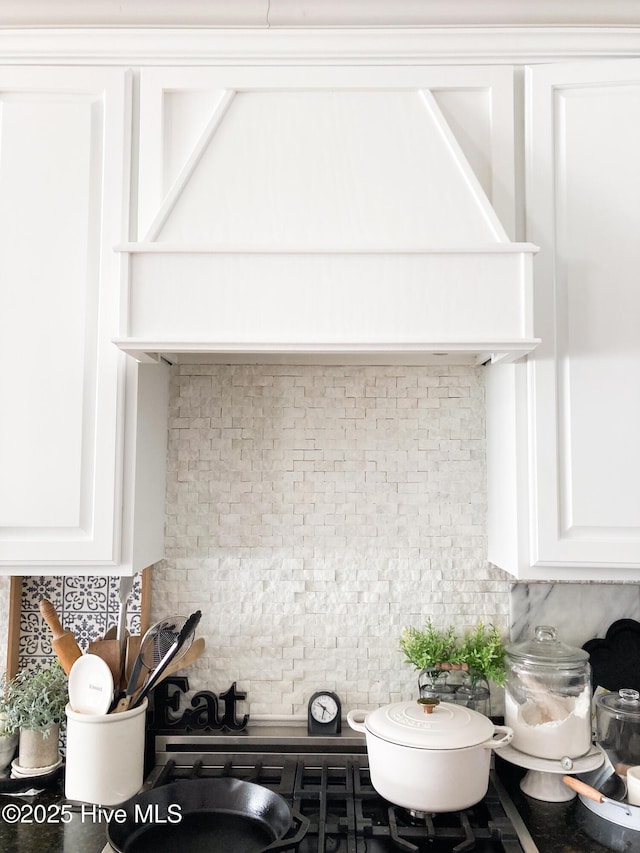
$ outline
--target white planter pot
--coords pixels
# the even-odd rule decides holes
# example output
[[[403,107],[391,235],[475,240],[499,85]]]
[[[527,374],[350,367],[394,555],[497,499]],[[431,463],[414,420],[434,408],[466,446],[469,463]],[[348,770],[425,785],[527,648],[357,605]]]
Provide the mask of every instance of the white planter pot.
[[[13,734],[9,735],[5,734],[0,734],[0,773],[4,772],[11,762],[14,756],[19,739],[17,734]]]
[[[55,724],[49,727],[47,736],[43,733],[43,729],[21,729],[19,737],[19,748],[18,763],[23,769],[48,767],[57,763],[59,759],[59,725]]]
[[[496,726],[486,717],[468,708],[442,702],[427,716],[419,703],[409,702],[385,706],[371,713],[355,710],[348,713],[347,720],[352,728],[365,733],[372,784],[379,794],[394,804],[416,811],[430,813],[457,811],[469,807],[482,799],[488,789],[491,750],[508,744],[513,736],[512,730],[504,726]]]

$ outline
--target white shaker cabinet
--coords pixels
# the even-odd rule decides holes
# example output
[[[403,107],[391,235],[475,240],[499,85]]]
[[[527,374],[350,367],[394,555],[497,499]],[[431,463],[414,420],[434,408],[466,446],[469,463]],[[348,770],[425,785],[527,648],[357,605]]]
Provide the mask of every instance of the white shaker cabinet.
[[[0,73],[0,353],[3,367],[0,377],[0,568],[7,573],[132,573],[162,555],[162,512],[147,525],[146,518],[151,511],[143,490],[161,489],[165,447],[152,480],[139,478],[157,456],[166,428],[165,418],[158,427],[156,414],[166,408],[166,375],[162,366],[140,371],[125,358],[111,341],[117,330],[120,309],[120,257],[113,249],[128,233],[131,77],[121,68],[46,67],[2,67]],[[145,518],[133,536],[135,513]],[[136,434],[144,440],[136,450]]]
[[[534,263],[535,333],[543,341],[524,364],[498,366],[488,371],[489,559],[518,577],[536,579],[636,580],[640,573],[640,213],[640,60],[621,60],[531,67],[526,72],[527,238],[542,248]]]

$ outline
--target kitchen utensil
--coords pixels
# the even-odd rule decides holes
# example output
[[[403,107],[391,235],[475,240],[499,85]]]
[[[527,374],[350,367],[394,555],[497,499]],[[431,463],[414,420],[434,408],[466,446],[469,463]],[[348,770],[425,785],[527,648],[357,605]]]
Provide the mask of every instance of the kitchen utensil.
[[[120,578],[119,589],[119,611],[116,638],[118,642],[120,651],[121,671],[118,680],[118,684],[122,676],[124,670],[126,641],[127,631],[126,627],[127,609],[127,603],[133,587],[134,576],[124,576]]]
[[[157,684],[168,665],[184,650],[186,646],[191,644],[193,640],[193,635],[201,617],[201,611],[199,610],[191,614],[181,629],[177,637],[155,668],[145,683],[141,691],[136,696],[135,701],[135,705],[139,704]]]
[[[127,816],[124,821],[110,820],[107,827],[108,841],[117,853],[160,853],[182,849],[205,850],[209,853],[228,853],[234,851],[257,853],[268,850],[297,848],[309,825],[309,820],[297,815],[298,826],[295,837],[283,841],[293,824],[293,816],[287,803],[280,795],[263,786],[235,778],[207,778],[188,780],[180,780],[136,795],[121,806]],[[139,814],[154,814],[155,822],[140,825]]]
[[[107,714],[112,702],[114,691],[113,678],[109,666],[101,657],[91,654],[84,654],[76,660],[70,670],[68,687],[69,695],[69,703],[74,712],[82,714],[90,714],[94,715]]]
[[[54,607],[50,601],[44,598],[39,602],[39,610],[44,620],[51,630],[53,636],[52,641],[52,647],[58,658],[66,674],[69,675],[71,669],[75,661],[82,656],[82,652],[73,634],[69,631],[65,631],[62,627]]]
[[[599,804],[607,804],[621,809],[628,817],[632,817],[631,807],[626,803],[620,800],[607,796],[597,789],[589,785],[576,777],[567,775],[563,777],[563,782],[570,788],[589,800]]]
[[[106,662],[110,669],[115,687],[119,689],[121,668],[120,649],[118,641],[114,639],[98,639],[89,643],[87,647],[87,653],[98,656]]]
[[[171,675],[178,671],[186,668],[198,660],[204,652],[205,646],[205,642],[204,638],[197,638],[191,645],[184,655],[175,657],[168,665],[153,687],[156,687],[163,681]],[[138,698],[137,694],[130,705],[135,705]]]
[[[596,748],[602,757],[602,762],[598,767],[591,771],[573,773],[577,778],[588,786],[593,788],[599,791],[607,797],[613,797],[621,800],[624,796],[624,792],[616,780],[619,779],[610,757],[605,749],[600,745],[596,744]],[[620,783],[624,789],[625,782],[620,779]]]
[[[372,712],[354,710],[347,713],[347,721],[353,729],[365,733],[372,785],[382,796],[394,804],[413,810],[430,813],[454,811],[467,808],[481,800],[488,790],[491,750],[509,744],[514,734],[507,726],[495,726],[488,718],[469,708],[448,703],[437,704],[428,716],[419,702],[404,702],[384,706]]]
[[[163,619],[151,626],[145,634],[140,643],[140,649],[133,665],[124,696],[120,696],[112,712],[120,713],[128,709],[131,705],[133,696],[139,688],[140,679],[144,666],[151,672],[155,669],[168,651],[173,645],[187,621],[184,617],[177,616]],[[178,651],[180,657],[187,652],[193,639],[192,632]]]
[[[125,690],[132,673],[134,665],[139,653],[142,639],[141,635],[130,635],[127,639],[125,661],[124,686]],[[139,683],[134,685],[134,689],[142,685]]]
[[[167,646],[168,648],[177,635],[176,626],[184,624],[184,617],[172,617],[168,619],[161,620],[150,627],[138,643],[134,641],[130,643],[131,647],[128,661],[125,662],[125,668],[129,673],[124,695],[115,697],[116,698],[110,711],[120,713],[129,709],[134,693],[141,687],[140,682],[145,664],[149,671],[154,667],[161,657],[156,651],[157,646],[163,647],[167,637],[172,637]],[[133,657],[133,665],[129,662]],[[137,653],[135,649],[136,644],[138,648]]]

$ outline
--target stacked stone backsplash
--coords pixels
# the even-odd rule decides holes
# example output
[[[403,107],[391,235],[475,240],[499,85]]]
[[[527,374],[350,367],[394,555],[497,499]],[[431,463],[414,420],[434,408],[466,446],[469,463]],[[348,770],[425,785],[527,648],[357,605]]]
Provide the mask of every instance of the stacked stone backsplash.
[[[454,624],[463,630],[481,619],[509,632],[509,577],[486,562],[485,411],[483,369],[470,367],[183,365],[173,366],[170,404],[166,536],[166,560],[153,569],[152,619],[173,612],[204,611],[199,632],[207,638],[207,653],[190,675],[192,686],[220,692],[234,681],[247,693],[251,714],[303,715],[311,692],[324,686],[338,691],[346,707],[371,706],[416,696],[417,674],[404,660],[397,641],[404,625],[422,626],[429,616],[439,625]]]
[[[411,698],[416,692],[417,673],[404,662],[397,641],[404,625],[422,626],[428,616],[439,626],[455,624],[461,631],[480,620],[497,624],[513,640],[531,637],[536,624],[555,624],[565,642],[577,645],[605,633],[609,623],[623,617],[640,619],[639,584],[514,584],[512,578],[486,562],[484,368],[463,367],[388,367],[183,365],[172,368],[166,539],[167,559],[152,569],[152,619],[203,610],[199,632],[208,642],[204,658],[188,672],[193,688],[224,691],[234,680],[247,695],[250,714],[303,715],[311,692],[322,686],[338,690],[346,709]],[[33,578],[23,579],[20,665],[33,665],[50,654],[49,633],[38,614],[38,599],[44,594],[59,608],[64,626],[77,632],[83,645],[115,621],[117,610],[117,578]],[[140,586],[136,583],[130,604],[130,629],[139,626]],[[9,577],[0,578],[0,612],[8,619]],[[502,691],[494,691],[492,712],[502,711]],[[2,637],[2,659],[6,658],[6,637]]]

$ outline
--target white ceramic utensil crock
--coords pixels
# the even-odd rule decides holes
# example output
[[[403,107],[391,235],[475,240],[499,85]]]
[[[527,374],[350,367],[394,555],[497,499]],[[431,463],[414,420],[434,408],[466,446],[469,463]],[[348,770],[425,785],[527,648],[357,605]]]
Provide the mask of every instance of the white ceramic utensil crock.
[[[463,706],[446,703],[438,704],[431,713],[425,713],[424,706],[415,701],[388,705],[371,712],[353,710],[348,713],[347,720],[352,729],[365,733],[372,785],[381,796],[395,804],[415,811],[431,813],[455,811],[469,807],[484,798],[488,788],[491,750],[506,745],[512,740],[513,732],[509,727],[494,725],[489,718]]]
[[[74,711],[69,704],[66,708],[67,732],[65,794],[68,799],[109,806],[120,804],[138,792],[143,782],[145,735],[147,699],[140,706],[119,714],[84,714]]]

